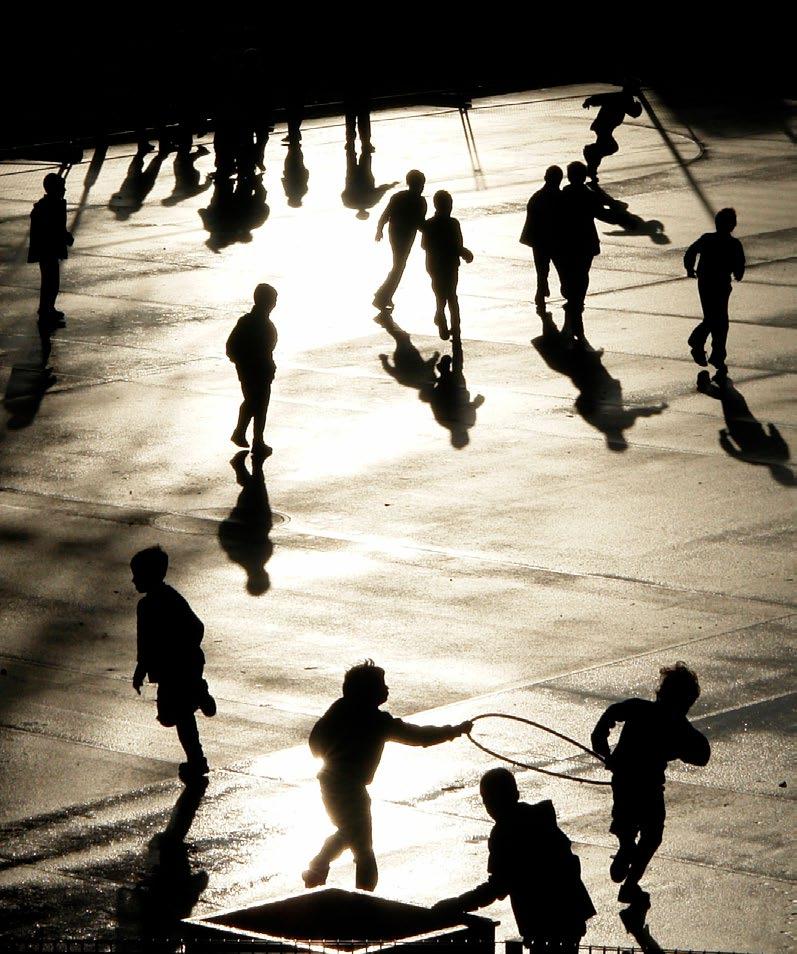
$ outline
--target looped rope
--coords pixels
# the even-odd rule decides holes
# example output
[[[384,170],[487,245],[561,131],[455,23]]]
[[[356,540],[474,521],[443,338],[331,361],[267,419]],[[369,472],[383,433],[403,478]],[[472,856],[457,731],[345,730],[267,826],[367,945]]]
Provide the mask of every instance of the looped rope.
[[[489,755],[516,766],[550,776],[574,781],[580,783],[601,786],[609,786],[612,782],[605,780],[594,780],[557,772],[515,760],[490,749],[478,742],[469,731],[466,736],[472,744]],[[604,763],[604,758],[591,749],[576,740],[553,729],[529,719],[504,713],[485,713],[473,717],[470,721],[474,723],[484,718],[500,718],[522,723],[543,731],[571,744]]]

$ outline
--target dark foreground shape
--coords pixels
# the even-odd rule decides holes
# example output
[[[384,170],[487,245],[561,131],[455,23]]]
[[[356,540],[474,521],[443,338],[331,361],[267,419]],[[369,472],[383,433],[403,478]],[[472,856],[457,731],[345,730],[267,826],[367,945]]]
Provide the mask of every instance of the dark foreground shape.
[[[458,916],[453,924],[424,907],[376,897],[369,893],[336,889],[323,889],[301,895],[185,921],[186,934],[190,931],[198,941],[233,936],[238,938],[273,942],[275,947],[291,941],[291,951],[309,951],[309,943],[323,941],[327,950],[355,952],[378,944],[382,950],[397,950],[419,944],[444,944],[447,952],[494,952],[494,922],[486,918],[467,914]]]

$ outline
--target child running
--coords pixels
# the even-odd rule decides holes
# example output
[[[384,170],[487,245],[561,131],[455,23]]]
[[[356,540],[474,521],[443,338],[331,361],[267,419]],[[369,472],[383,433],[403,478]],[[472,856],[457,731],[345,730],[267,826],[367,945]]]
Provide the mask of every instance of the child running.
[[[303,873],[304,886],[310,888],[325,884],[331,862],[349,848],[354,856],[357,888],[373,892],[378,880],[378,871],[372,845],[371,801],[367,789],[379,765],[385,742],[393,740],[408,745],[427,746],[449,741],[470,731],[473,723],[464,722],[456,726],[415,726],[394,717],[378,708],[389,698],[384,671],[370,659],[346,671],[341,696],[316,723],[309,737],[310,752],[324,760],[324,765],[318,776],[324,805],[336,830],[324,843],[320,851]]]
[[[157,685],[157,720],[165,727],[175,727],[188,761],[179,764],[178,776],[187,785],[200,782],[209,770],[199,738],[195,715],[198,708],[208,717],[216,715],[217,708],[203,675],[205,657],[200,645],[204,632],[204,626],[181,595],[164,581],[168,566],[168,556],[160,546],[154,546],[136,553],[130,563],[135,589],[144,594],[137,605],[137,665],[131,682],[139,696],[145,677]]]
[[[665,818],[664,788],[667,763],[676,759],[698,766],[707,765],[710,755],[710,747],[706,737],[690,724],[686,715],[701,693],[696,674],[680,660],[673,666],[660,669],[661,678],[655,701],[632,698],[610,705],[598,721],[591,737],[592,749],[603,758],[612,775],[613,804],[610,831],[618,838],[619,847],[609,869],[613,882],[621,883],[618,900],[645,911],[649,906],[649,895],[640,888],[639,882],[662,840]],[[613,752],[609,748],[608,739],[611,729],[619,722],[625,723]]]

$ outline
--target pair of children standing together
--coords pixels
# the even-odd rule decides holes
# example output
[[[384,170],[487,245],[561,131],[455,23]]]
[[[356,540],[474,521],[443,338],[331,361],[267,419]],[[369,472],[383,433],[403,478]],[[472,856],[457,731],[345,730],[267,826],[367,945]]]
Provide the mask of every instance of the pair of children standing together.
[[[688,722],[687,713],[701,693],[696,675],[681,662],[662,670],[655,702],[633,698],[609,706],[592,731],[592,747],[612,773],[613,810],[610,830],[620,843],[610,867],[610,877],[621,886],[617,899],[645,912],[650,897],[638,885],[662,838],[665,818],[664,789],[666,765],[676,759],[705,766],[711,753],[707,739]],[[479,787],[486,810],[495,822],[489,841],[488,880],[470,892],[435,905],[441,917],[454,917],[509,895],[520,932],[528,944],[555,945],[560,952],[575,951],[595,910],[581,879],[580,862],[559,826],[550,800],[531,805],[521,802],[513,774],[500,767],[484,774]],[[387,741],[425,747],[451,741],[472,730],[472,722],[441,726],[418,726],[394,717],[380,708],[390,696],[383,669],[368,660],[350,669],[344,677],[342,695],[315,724],[309,736],[310,751],[324,763],[319,775],[322,800],[335,829],[302,874],[306,888],[325,884],[331,863],[347,849],[353,853],[357,888],[373,891],[378,883],[378,870],[373,845],[369,790]],[[138,661],[132,683],[138,693],[145,677],[158,684],[157,717],[162,726],[175,726],[188,760],[180,766],[179,777],[188,785],[201,781],[209,771],[197,732],[195,712],[213,716],[217,708],[203,677],[204,657],[200,648],[204,627],[181,595],[164,581],[169,558],[158,546],[137,553],[131,562],[134,586],[144,594],[138,605]],[[620,722],[624,726],[613,752],[608,745],[609,733]]]
[[[378,222],[375,241],[382,241],[384,228],[387,224],[394,263],[387,278],[374,297],[373,304],[384,312],[393,309],[393,297],[402,276],[417,232],[422,232],[422,246],[426,252],[426,267],[431,279],[436,305],[434,320],[442,339],[446,340],[453,335],[455,340],[460,339],[460,316],[457,291],[460,258],[467,263],[473,262],[473,254],[464,244],[459,221],[452,217],[453,201],[450,192],[438,190],[433,197],[434,215],[426,220],[427,203],[422,194],[426,178],[419,170],[411,170],[406,177],[408,188],[392,196]],[[445,308],[449,309],[450,329],[446,319]]]

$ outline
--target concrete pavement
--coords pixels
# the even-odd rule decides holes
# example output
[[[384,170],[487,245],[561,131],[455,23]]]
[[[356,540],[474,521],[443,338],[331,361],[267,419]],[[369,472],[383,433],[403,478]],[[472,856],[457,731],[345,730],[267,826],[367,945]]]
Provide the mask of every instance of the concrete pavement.
[[[618,129],[619,154],[604,161],[600,184],[646,221],[660,220],[668,244],[604,225],[585,315],[588,338],[603,353],[587,381],[564,372],[539,339],[530,255],[518,242],[526,201],[549,164],[580,158],[590,119],[580,102],[593,87],[539,91],[480,101],[470,115],[481,168],[473,169],[457,112],[415,108],[374,116],[374,186],[400,181],[412,166],[427,173],[427,195],[447,187],[475,262],[459,276],[468,399],[485,398],[468,420],[466,446],[456,448],[434,405],[387,373],[397,341],[372,320],[371,297],[389,268],[389,249],[372,241],[380,204],[364,220],[341,202],[345,171],[342,126],[332,120],[307,125],[302,146],[310,181],[301,208],[288,206],[279,129],[267,147],[266,221],[216,250],[203,223],[213,188],[175,203],[172,156],[161,164],[146,195],[118,209],[132,156],[126,147],[112,147],[92,184],[83,163],[68,176],[69,216],[80,218],[59,301],[69,323],[53,337],[53,386],[35,395],[37,269],[24,263],[30,205],[39,196],[44,168],[17,164],[0,169],[2,276],[1,385],[11,400],[0,446],[0,531],[3,543],[3,625],[0,634],[0,894],[8,928],[74,934],[152,919],[144,888],[153,868],[149,839],[166,825],[182,787],[175,781],[178,741],[154,721],[153,691],[133,693],[135,600],[127,562],[136,549],[159,541],[171,555],[170,579],[205,621],[208,676],[220,713],[199,725],[214,770],[188,836],[190,871],[209,873],[194,912],[300,890],[300,871],[327,829],[305,740],[313,721],[335,697],[346,666],[370,656],[387,670],[391,712],[431,722],[459,720],[484,711],[516,711],[585,739],[605,704],[628,695],[652,695],[660,666],[681,657],[699,671],[703,693],[693,712],[714,746],[709,767],[671,771],[665,840],[648,873],[651,930],[664,947],[776,952],[794,946],[788,912],[795,874],[787,842],[794,823],[788,718],[793,704],[793,476],[790,462],[730,457],[718,439],[726,423],[720,402],[698,392],[685,340],[699,312],[695,285],[682,277],[682,249],[709,225],[704,209],[647,117]],[[649,96],[709,202],[735,206],[750,268],[731,298],[730,370],[751,422],[773,423],[793,448],[795,188],[792,144],[782,132],[696,139]],[[464,740],[428,751],[389,748],[372,791],[381,894],[425,902],[464,890],[484,876],[489,823],[478,801],[478,776],[493,763]],[[274,528],[253,552],[230,545],[228,517],[239,499],[229,440],[240,394],[223,342],[260,280],[277,286],[278,367],[266,438],[275,447],[264,474]],[[627,940],[607,872],[612,847],[606,791],[522,772],[518,782],[527,799],[553,797],[564,829],[574,841],[597,909],[586,940],[609,944]],[[436,336],[422,252],[414,249],[393,315],[424,360],[450,348]],[[497,748],[590,774],[599,769],[540,738],[486,722]],[[255,561],[267,559],[268,591],[255,597],[245,587]],[[516,933],[507,903],[492,907],[502,937]],[[345,857],[329,882],[350,887],[354,872]],[[202,186],[213,156],[197,160]]]

